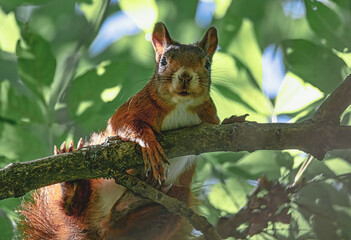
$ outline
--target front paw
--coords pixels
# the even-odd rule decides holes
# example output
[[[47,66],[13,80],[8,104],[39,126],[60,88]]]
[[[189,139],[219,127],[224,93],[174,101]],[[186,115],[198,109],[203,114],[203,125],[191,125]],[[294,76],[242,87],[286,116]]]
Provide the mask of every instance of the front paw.
[[[74,145],[72,140],[71,139],[69,146],[69,148],[67,149],[65,140],[61,145],[59,150],[55,144],[54,148],[54,155],[56,155],[64,153],[71,152],[75,150],[74,148]],[[83,145],[83,140],[81,137],[77,145],[77,149],[76,150],[78,150],[82,148],[84,144]]]
[[[153,176],[160,184],[165,181],[166,177],[165,178],[166,172],[165,174],[166,169],[164,165],[165,163],[169,165],[169,163],[163,149],[158,142],[154,141],[155,142],[148,142],[145,147],[142,147],[142,150],[145,167],[147,177],[149,173],[152,168]]]
[[[230,117],[223,120],[221,124],[239,123],[247,122],[246,121],[246,117],[250,115],[248,114],[243,114],[245,115],[241,115],[239,116],[233,115]]]

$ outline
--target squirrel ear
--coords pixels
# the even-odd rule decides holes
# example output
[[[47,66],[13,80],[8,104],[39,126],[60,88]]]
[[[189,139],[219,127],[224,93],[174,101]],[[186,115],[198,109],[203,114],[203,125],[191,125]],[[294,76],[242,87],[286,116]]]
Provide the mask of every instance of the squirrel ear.
[[[197,43],[198,46],[203,49],[210,58],[212,58],[213,55],[217,48],[218,42],[217,31],[215,27],[210,27],[212,28],[209,28],[201,41]]]
[[[152,36],[152,41],[153,45],[156,55],[156,61],[158,61],[163,52],[163,49],[167,46],[174,42],[173,41],[170,36],[166,27],[164,23],[160,22],[159,22],[155,24],[155,25]]]

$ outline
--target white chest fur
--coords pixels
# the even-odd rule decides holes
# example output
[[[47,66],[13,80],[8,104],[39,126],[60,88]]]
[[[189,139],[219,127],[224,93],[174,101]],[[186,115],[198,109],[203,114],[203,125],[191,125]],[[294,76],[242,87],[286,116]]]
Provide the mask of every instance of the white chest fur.
[[[168,114],[165,118],[162,123],[161,130],[162,131],[168,130],[175,129],[188,126],[196,125],[201,123],[199,116],[195,113],[188,111],[189,105],[189,103],[185,102],[183,103],[178,103],[174,110]]]

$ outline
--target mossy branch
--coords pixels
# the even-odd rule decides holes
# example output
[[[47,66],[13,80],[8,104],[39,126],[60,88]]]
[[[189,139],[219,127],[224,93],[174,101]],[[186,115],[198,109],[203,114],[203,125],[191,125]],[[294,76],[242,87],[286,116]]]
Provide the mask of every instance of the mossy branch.
[[[157,137],[169,158],[185,155],[219,151],[244,151],[298,149],[310,154],[321,160],[327,151],[337,149],[344,149],[351,148],[351,126],[343,126],[339,124],[340,115],[351,103],[351,74],[325,101],[316,112],[312,118],[299,123],[268,123],[264,124],[253,122],[234,123],[221,125],[202,124],[197,126],[165,132]],[[136,168],[143,165],[140,148],[133,143],[120,141],[117,137],[112,137],[102,144],[83,148],[74,152],[51,156],[23,163],[13,163],[0,170],[0,199],[22,196],[32,190],[55,183],[80,179],[86,179],[106,177],[112,177],[115,172],[123,173],[128,169]]]
[[[328,150],[351,148],[351,126],[340,126],[340,116],[351,103],[351,74],[324,102],[311,119],[298,123],[278,123],[262,124],[254,122],[247,122],[218,125],[204,124],[188,128],[165,132],[157,137],[169,158],[186,155],[218,151],[243,151],[297,149],[304,151],[321,160]],[[121,185],[129,186],[124,179],[129,177],[124,174],[126,170],[141,167],[143,163],[140,148],[133,143],[120,141],[117,137],[107,138],[104,144],[86,147],[73,152],[51,156],[23,163],[13,163],[0,170],[0,199],[22,196],[32,190],[51,184],[79,179],[101,178],[114,177]],[[150,198],[163,205],[172,212],[177,212],[190,216],[185,216],[191,223],[204,231],[204,236],[218,236],[215,230],[203,219],[188,208],[170,201],[164,204],[162,200]],[[138,195],[138,190],[129,189]],[[138,186],[145,183],[141,182]]]

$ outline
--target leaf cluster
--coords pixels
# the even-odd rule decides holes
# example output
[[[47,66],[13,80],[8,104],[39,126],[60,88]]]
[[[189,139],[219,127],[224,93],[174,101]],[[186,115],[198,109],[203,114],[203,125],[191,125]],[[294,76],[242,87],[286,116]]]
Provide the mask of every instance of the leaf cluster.
[[[290,121],[299,122],[311,116],[317,107],[343,80],[351,71],[351,47],[350,2],[346,0],[317,1],[313,0],[295,1],[257,0],[213,0],[214,11],[204,11],[200,6],[209,1],[168,0],[132,1],[65,0],[0,0],[0,168],[12,162],[22,162],[50,155],[55,144],[59,144],[65,140],[76,140],[104,128],[107,120],[117,107],[142,88],[152,75],[154,64],[154,58],[151,43],[147,40],[153,25],[157,21],[165,22],[173,38],[181,42],[188,43],[199,40],[210,23],[218,28],[220,50],[214,56],[212,70],[212,96],[218,109],[218,115],[222,119],[232,115],[250,114],[247,120],[261,122]],[[291,224],[269,222],[265,230],[250,239],[351,239],[351,232],[348,224],[351,220],[351,153],[349,149],[329,152],[323,162],[314,161],[306,173],[306,180],[321,177],[296,193],[291,202]],[[193,184],[202,201],[200,211],[213,225],[222,217],[237,213],[246,203],[250,193],[258,183],[257,179],[265,175],[268,180],[286,184],[291,183],[299,165],[305,157],[304,153],[293,150],[280,151],[231,152],[201,153],[196,176]],[[14,209],[18,206],[20,199],[8,199],[0,202],[0,230],[6,239],[10,239],[16,234]],[[99,40],[109,25],[123,26],[134,23],[133,30],[123,32],[98,51]],[[351,124],[351,107],[342,114],[341,122],[345,125]],[[277,65],[270,61],[268,68],[264,63],[268,55],[277,60]],[[207,16],[208,22],[201,21],[201,16]],[[269,68],[275,74],[266,75]],[[112,19],[120,19],[111,25]]]

